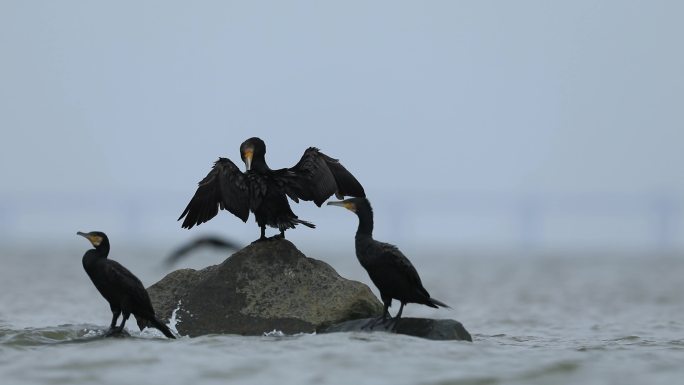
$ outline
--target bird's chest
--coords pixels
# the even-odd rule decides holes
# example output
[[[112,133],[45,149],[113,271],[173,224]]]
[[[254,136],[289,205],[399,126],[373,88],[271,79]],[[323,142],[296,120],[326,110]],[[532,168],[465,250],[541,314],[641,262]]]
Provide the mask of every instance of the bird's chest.
[[[276,199],[284,195],[283,185],[282,182],[270,175],[264,173],[252,172],[247,172],[247,178],[249,182],[249,186],[250,202],[252,211],[258,210],[264,201]]]
[[[109,292],[108,281],[105,273],[104,272],[104,266],[102,261],[94,260],[86,260],[84,257],[83,263],[84,269],[94,285],[97,289],[105,298],[109,299]]]
[[[357,241],[355,249],[356,251],[357,258],[361,265],[367,270],[373,265],[377,258],[373,256],[376,254],[374,248],[370,245],[366,243]]]

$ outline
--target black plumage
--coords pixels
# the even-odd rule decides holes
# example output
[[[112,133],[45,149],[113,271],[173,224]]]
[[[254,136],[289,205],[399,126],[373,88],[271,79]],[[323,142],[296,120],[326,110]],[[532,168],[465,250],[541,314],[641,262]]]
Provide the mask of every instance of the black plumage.
[[[167,266],[171,266],[178,262],[181,259],[196,249],[204,247],[210,247],[218,249],[235,250],[242,248],[240,244],[227,239],[215,236],[202,236],[180,246],[176,249],[167,257],[166,262]]]
[[[110,244],[107,236],[101,232],[91,232],[87,233],[79,232],[77,234],[87,238],[95,248],[87,251],[83,257],[82,262],[85,270],[95,286],[101,294],[109,303],[113,315],[108,335],[120,333],[123,329],[127,320],[132,313],[135,317],[140,330],[148,326],[156,328],[169,338],[176,338],[166,325],[157,319],[148,294],[140,280],[126,268],[117,262],[107,258],[110,250]],[[122,315],[121,325],[116,326],[117,320]]]
[[[208,221],[218,214],[218,210],[227,210],[246,223],[250,210],[254,215],[257,223],[261,230],[260,240],[265,239],[265,226],[278,228],[283,238],[285,230],[292,228],[299,224],[314,228],[314,224],[300,219],[292,212],[287,197],[296,202],[300,200],[312,201],[319,207],[334,193],[340,200],[345,196],[364,197],[365,193],[361,185],[352,174],[341,165],[339,161],[328,156],[313,147],[307,149],[297,164],[291,168],[271,170],[265,161],[266,145],[261,139],[254,137],[243,142],[240,147],[240,153],[247,170],[244,174],[230,159],[219,158],[207,176],[201,181],[194,195],[179,218],[184,220],[181,227],[188,229]]]
[[[359,223],[355,239],[355,247],[358,260],[368,273],[371,280],[379,290],[384,307],[382,316],[371,324],[390,321],[394,327],[400,318],[405,304],[410,303],[416,303],[436,308],[449,306],[431,297],[428,291],[424,288],[418,272],[406,256],[394,245],[377,241],[372,238],[373,226],[373,212],[369,201],[365,198],[352,198],[338,202],[329,202],[328,205],[341,206],[357,214]],[[389,309],[393,299],[398,300],[401,305],[396,317],[390,318]]]

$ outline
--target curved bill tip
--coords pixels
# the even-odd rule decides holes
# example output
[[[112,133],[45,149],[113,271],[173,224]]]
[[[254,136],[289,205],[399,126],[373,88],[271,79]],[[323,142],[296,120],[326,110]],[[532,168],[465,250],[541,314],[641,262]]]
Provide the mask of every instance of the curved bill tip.
[[[251,170],[251,166],[253,157],[253,149],[249,148],[244,151],[243,156],[243,160],[246,166],[246,170],[249,171]]]
[[[87,237],[88,234],[80,231],[78,231],[77,234],[78,235],[85,237]]]

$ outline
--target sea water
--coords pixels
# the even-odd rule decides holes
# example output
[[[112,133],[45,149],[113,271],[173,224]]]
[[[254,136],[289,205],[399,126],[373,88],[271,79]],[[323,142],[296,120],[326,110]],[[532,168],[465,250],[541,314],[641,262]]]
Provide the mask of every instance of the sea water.
[[[129,338],[103,338],[111,317],[108,306],[89,281],[80,264],[83,249],[14,247],[3,250],[0,280],[0,384],[111,384],[136,383],[183,384],[193,383],[298,384],[664,384],[680,384],[684,378],[684,256],[616,255],[581,253],[518,255],[442,252],[412,258],[432,296],[449,303],[453,309],[435,309],[408,304],[403,315],[459,319],[472,334],[474,341],[434,341],[382,332],[284,335],[276,330],[261,336],[209,335],[168,341],[157,330],[138,331],[133,321],[128,323]],[[132,269],[148,287],[169,272],[161,263],[163,251],[145,247],[127,251],[113,248],[112,257]],[[346,277],[371,283],[353,256],[341,255],[324,259]],[[207,253],[203,257],[220,262],[225,256]],[[172,328],[176,320],[167,320]]]

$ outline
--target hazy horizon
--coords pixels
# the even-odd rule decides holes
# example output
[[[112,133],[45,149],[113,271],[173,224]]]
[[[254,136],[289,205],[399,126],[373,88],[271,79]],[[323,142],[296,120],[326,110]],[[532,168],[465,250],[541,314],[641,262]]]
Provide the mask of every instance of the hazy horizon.
[[[271,168],[292,167],[309,145],[339,159],[361,181],[378,210],[379,235],[395,242],[443,241],[466,245],[502,245],[651,247],[684,251],[684,229],[681,214],[684,203],[684,181],[677,167],[683,163],[684,119],[680,104],[684,97],[684,52],[680,48],[684,3],[628,1],[546,3],[537,1],[509,2],[214,2],[190,3],[161,1],[104,3],[39,1],[0,3],[0,85],[0,125],[4,133],[0,146],[0,239],[56,237],[86,228],[106,228],[122,237],[187,237],[175,220],[216,157],[223,156],[239,162],[238,145],[249,136],[260,136],[266,141]],[[307,203],[293,206],[297,214],[320,225],[314,233],[301,228],[289,233],[295,238],[343,239],[354,234],[355,222],[347,213]],[[226,212],[198,229],[250,239],[258,230],[251,219],[246,225]]]

